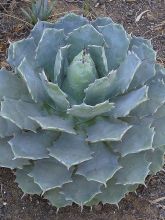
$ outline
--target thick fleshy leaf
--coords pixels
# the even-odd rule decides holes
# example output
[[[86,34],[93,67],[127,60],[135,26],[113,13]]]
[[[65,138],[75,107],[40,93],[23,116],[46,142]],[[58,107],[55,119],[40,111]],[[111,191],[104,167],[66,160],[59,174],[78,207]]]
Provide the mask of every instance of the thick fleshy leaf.
[[[129,45],[129,40],[127,35],[124,29],[121,25],[115,24],[108,24],[110,25],[100,26],[99,29],[103,35],[107,45],[107,47],[105,47],[109,70],[110,71],[117,68],[124,59],[126,56]]]
[[[25,83],[26,83],[28,90],[32,98],[35,102],[45,101],[48,97],[47,97],[44,89],[42,85],[42,83],[39,77],[38,72],[37,74],[28,62],[26,58],[24,58],[20,65],[19,64],[18,70],[23,78]]]
[[[90,149],[87,142],[85,142],[85,138],[83,136],[79,135],[72,135],[63,133],[54,143],[50,148],[49,146],[50,155],[55,158],[62,163],[69,169],[71,166],[76,165],[84,161],[88,160],[92,158],[91,156],[93,152]]]
[[[36,53],[36,60],[40,66],[44,69],[49,80],[53,81],[54,79],[54,66],[55,60],[58,50],[61,46],[64,46],[65,38],[65,36],[63,30],[59,30],[51,28],[46,28],[48,29],[45,29],[42,36],[37,48]]]
[[[30,100],[30,97],[27,89],[25,83],[21,79],[18,74],[15,74],[6,70],[3,67],[0,71],[0,83],[1,81],[0,88],[0,100],[4,97],[16,99],[29,100]]]
[[[131,128],[131,126],[119,120],[114,120],[107,117],[103,118],[99,117],[101,118],[97,118],[93,124],[89,125],[89,126],[87,129],[87,134],[88,136],[87,141],[94,143],[96,142],[107,141],[117,141],[121,140],[121,139],[126,132],[127,130]]]
[[[138,47],[142,45],[140,44],[144,44],[148,46],[148,47],[152,47],[151,40],[145,39],[143,37],[139,37],[133,36],[131,37],[130,46],[131,51],[133,46],[137,46]]]
[[[122,157],[132,153],[135,153],[150,149],[152,149],[152,145],[154,133],[154,129],[144,125],[134,125],[133,127],[129,129],[123,137],[121,142],[115,142],[111,144],[112,147],[115,152],[119,152],[122,156]]]
[[[125,185],[130,184],[143,184],[147,175],[149,174],[149,170],[150,162],[149,162],[145,159],[145,155],[146,151],[134,154],[130,154],[122,158],[121,159],[120,163],[123,168],[122,168],[115,174],[116,182],[117,184],[121,184]]]
[[[117,184],[116,183],[114,178],[110,180],[107,183],[106,187],[102,187],[101,190],[102,193],[98,194],[96,197],[96,198],[98,201],[102,201],[103,204],[109,203],[110,204],[118,204],[120,200],[124,197],[127,192],[129,192],[128,186],[127,185]]]
[[[29,161],[25,159],[14,159],[14,155],[12,151],[11,146],[6,142],[8,141],[4,139],[0,139],[0,166],[2,167],[11,168],[9,169],[21,168],[25,165],[28,165],[29,163]]]
[[[148,98],[148,88],[149,87],[145,86],[141,88],[133,91],[122,96],[117,97],[114,101],[114,105],[115,107],[111,110],[110,115],[114,116],[116,118],[120,117],[124,117],[128,115],[130,112],[132,110],[140,104],[147,100]]]
[[[14,136],[9,142],[13,151],[15,158],[22,158],[34,160],[40,159],[47,158],[49,157],[47,147],[49,147],[57,137],[56,133],[47,132],[43,131],[41,131],[37,133],[29,132],[20,133],[20,134]]]
[[[7,137],[12,136],[16,133],[19,132],[20,129],[14,124],[8,120],[4,119],[5,118],[0,117],[0,137],[3,138]]]
[[[162,118],[159,118],[155,120],[154,121],[152,125],[153,128],[154,126],[155,134],[153,140],[153,147],[155,148],[160,147],[165,145],[165,117],[160,117]]]
[[[9,64],[13,67],[17,67],[20,64],[24,57],[26,57],[26,58],[31,64],[34,63],[34,58],[36,46],[33,38],[28,38],[10,44],[8,51],[8,58],[7,60]]]
[[[54,24],[49,22],[43,21],[38,20],[37,24],[36,24],[32,30],[31,29],[30,37],[33,37],[35,43],[37,46],[39,42],[45,29],[48,28],[54,28],[55,25]]]
[[[133,53],[129,53],[128,55],[117,71],[117,72],[112,71],[108,76],[97,80],[93,83],[89,85],[89,86],[85,91],[86,94],[85,101],[87,104],[91,104],[93,105],[99,103],[108,99],[108,98],[112,98],[117,95],[125,92],[128,88],[137,68],[139,67],[140,61],[138,57]]]
[[[88,23],[89,23],[88,19],[82,16],[77,15],[73,13],[70,13],[66,15],[58,20],[59,21],[55,23],[55,28],[60,29],[64,29],[64,33],[67,34],[71,32],[75,29],[79,28],[79,27],[84,25]]]
[[[89,51],[92,58],[95,64],[96,68],[98,72],[99,77],[103,77],[107,75],[108,73],[108,69],[107,60],[105,52],[104,47],[100,46],[99,46],[92,45],[88,46]]]
[[[87,181],[85,177],[78,175],[72,176],[73,182],[65,184],[62,188],[62,192],[64,193],[65,197],[67,200],[71,200],[76,203],[82,206],[83,205],[92,199],[95,195],[99,193],[100,191],[101,184],[97,182],[93,181]]]
[[[162,169],[164,162],[164,158],[165,146],[158,148],[156,148],[156,149],[152,151],[148,151],[146,154],[146,158],[150,163],[151,161],[151,164],[149,168],[151,173],[151,174],[155,174]]]
[[[61,86],[66,75],[67,70],[68,66],[68,49],[70,46],[71,45],[67,45],[65,46],[60,48],[57,53],[55,61],[54,70],[54,82],[57,83],[58,81],[59,86]]]
[[[30,103],[19,100],[7,99],[6,99],[2,102],[1,109],[1,116],[6,119],[7,119],[17,125],[19,128],[28,130],[35,131],[38,127],[38,125],[28,117],[41,116],[42,112],[40,108],[35,104]],[[12,112],[11,110],[12,108]]]
[[[105,42],[103,37],[92,25],[88,24],[74,30],[73,32],[69,34],[67,41],[67,43],[71,45],[69,49],[69,56],[68,58],[70,62],[72,61],[74,57],[78,54],[84,49],[88,47],[88,45],[93,45],[102,46],[106,43]]]
[[[49,200],[51,204],[57,208],[58,209],[62,207],[65,207],[69,205],[72,205],[72,201],[66,201],[65,198],[64,194],[61,193],[61,189],[59,188],[55,188],[57,189],[53,189],[48,191],[44,194],[44,198]]]
[[[16,182],[17,182],[19,187],[21,188],[25,195],[26,194],[38,194],[38,195],[42,193],[42,191],[40,187],[35,183],[34,184],[34,179],[32,177],[28,176],[28,172],[29,174],[32,169],[32,166],[30,165],[28,166],[24,166],[23,169],[17,169],[16,172]]]
[[[147,85],[149,86],[148,93],[148,100],[142,103],[134,109],[131,113],[131,115],[135,115],[139,117],[143,117],[149,115],[151,115],[156,112],[158,108],[162,105],[163,102],[165,102],[165,83],[163,81],[157,80],[156,81],[154,80]]]
[[[98,28],[100,26],[104,26],[110,24],[114,23],[113,22],[111,18],[107,17],[98,17],[98,18],[90,23],[96,28]]]
[[[34,178],[34,182],[37,183],[44,192],[54,188],[60,187],[65,183],[71,182],[71,174],[69,170],[62,164],[53,158],[48,158],[50,159],[44,159],[38,160],[34,162],[34,166],[32,170],[28,175]]]
[[[132,81],[130,85],[130,89],[138,87],[141,85],[145,85],[143,84],[149,79],[155,75],[155,68],[156,52],[150,47],[144,44],[140,44],[139,46],[133,46],[132,50],[135,52],[142,61],[141,65],[140,66],[137,70]]]
[[[41,75],[43,85],[46,91],[57,107],[58,109],[59,107],[60,111],[65,111],[69,106],[69,101],[67,99],[67,95],[59,88],[58,84],[55,84],[51,82],[48,82],[46,75],[43,72]]]
[[[72,120],[71,120],[67,118],[65,119],[61,117],[54,115],[52,116],[35,117],[31,117],[32,120],[36,122],[40,125],[42,129],[47,130],[61,131],[64,132],[72,134],[76,134],[74,129],[73,128],[74,125],[73,124]]]
[[[82,175],[88,179],[86,180],[91,180],[96,181],[102,183],[106,185],[106,182],[114,175],[116,171],[120,169],[121,167],[118,162],[118,156],[117,156],[112,152],[108,146],[106,146],[102,143],[98,143],[96,144],[91,146],[91,150],[95,153],[91,156],[94,157],[90,160],[84,162],[79,165],[76,173]]]
[[[71,109],[68,109],[68,114],[69,114],[76,117],[83,118],[92,118],[94,117],[110,111],[114,106],[114,104],[113,103],[109,103],[109,101],[105,101],[105,102],[98,104],[94,106],[87,105],[84,103],[80,105],[73,105]]]

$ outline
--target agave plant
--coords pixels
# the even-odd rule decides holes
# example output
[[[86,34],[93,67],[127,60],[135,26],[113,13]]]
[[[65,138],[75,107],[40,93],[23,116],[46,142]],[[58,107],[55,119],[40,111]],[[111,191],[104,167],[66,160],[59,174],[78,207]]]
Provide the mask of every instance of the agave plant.
[[[144,184],[145,179],[148,174],[154,174],[162,168],[165,148],[165,69],[160,65],[156,63],[156,53],[153,49],[150,41],[142,38],[128,35],[122,26],[113,22],[110,18],[98,18],[92,22],[83,17],[73,14],[69,14],[54,23],[39,21],[31,32],[28,38],[10,44],[8,52],[8,63],[12,66],[12,71],[8,71],[2,68],[0,72],[0,97],[1,101],[0,122],[0,166],[16,169],[16,182],[25,194],[40,194],[58,208],[76,203],[81,206],[85,205],[91,206],[100,202],[105,203],[117,204],[128,192],[136,190],[138,184]]]
[[[29,8],[26,10],[22,8],[21,9],[23,13],[27,18],[30,23],[32,24],[36,24],[38,20],[38,19],[44,21],[48,20],[48,19],[52,12],[56,2],[55,0],[51,0],[49,4],[48,0],[32,0],[31,3],[31,8]]]

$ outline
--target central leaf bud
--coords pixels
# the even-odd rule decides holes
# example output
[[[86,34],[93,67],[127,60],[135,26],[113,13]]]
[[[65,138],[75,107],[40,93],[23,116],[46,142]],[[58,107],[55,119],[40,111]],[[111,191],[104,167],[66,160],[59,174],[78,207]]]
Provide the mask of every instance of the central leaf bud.
[[[65,80],[64,81],[63,86],[63,90],[77,103],[82,103],[83,99],[85,95],[84,90],[88,87],[90,83],[94,82],[97,77],[97,73],[94,62],[93,61],[90,55],[87,51],[88,50],[83,50],[75,57],[69,66],[67,70],[67,75]]]

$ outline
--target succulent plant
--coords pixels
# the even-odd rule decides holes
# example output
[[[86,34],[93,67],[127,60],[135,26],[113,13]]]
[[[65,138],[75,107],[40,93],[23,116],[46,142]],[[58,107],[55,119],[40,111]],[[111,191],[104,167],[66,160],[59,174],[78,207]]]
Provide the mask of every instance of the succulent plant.
[[[38,20],[38,19],[44,21],[48,20],[48,19],[52,12],[56,2],[55,0],[51,0],[50,2],[47,0],[31,0],[31,8],[29,8],[26,10],[22,8],[21,9],[23,13],[31,24],[36,24]]]
[[[25,194],[40,194],[58,208],[76,203],[81,206],[85,205],[91,206],[100,202],[105,203],[117,204],[128,192],[136,190],[138,184],[144,184],[145,179],[148,174],[154,174],[162,168],[165,148],[165,70],[162,66],[156,63],[156,54],[149,40],[127,34],[122,26],[113,22],[110,18],[98,18],[94,21],[89,21],[85,18],[71,13],[60,19],[55,23],[51,23],[40,21],[35,25],[28,38],[10,44],[8,52],[8,62],[13,70],[9,71],[2,68],[0,72],[0,97],[1,101],[0,122],[0,166],[16,169],[16,181]]]

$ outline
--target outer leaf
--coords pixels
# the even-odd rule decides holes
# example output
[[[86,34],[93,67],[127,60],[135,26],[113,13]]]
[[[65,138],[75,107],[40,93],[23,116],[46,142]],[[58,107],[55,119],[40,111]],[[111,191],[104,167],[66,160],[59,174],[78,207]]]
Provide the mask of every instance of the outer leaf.
[[[116,156],[111,150],[110,152],[110,148],[105,146],[103,143],[98,143],[96,144],[91,146],[91,150],[94,152],[93,157],[93,159],[84,162],[79,165],[76,173],[82,175],[86,177],[88,181],[93,180],[102,183],[106,185],[106,183],[115,173],[115,172],[121,168],[118,162],[118,156]]]
[[[38,160],[34,163],[34,167],[32,171],[28,175],[34,178],[34,182],[37,183],[44,192],[54,188],[61,187],[63,184],[71,181],[71,174],[64,165],[59,162],[53,158],[51,158],[47,159]]]
[[[62,190],[64,193],[67,200],[71,200],[76,203],[82,206],[83,205],[89,201],[97,194],[100,192],[100,188],[101,184],[97,182],[93,181],[87,181],[84,177],[79,175],[72,176],[73,182],[65,184],[62,188]]]
[[[34,72],[34,70],[29,63],[28,63],[26,58],[24,58],[20,65],[19,64],[18,70],[22,76],[27,86],[29,92],[32,98],[36,103],[42,101],[44,101],[49,98],[48,97],[45,92],[40,79],[36,72]]]
[[[13,136],[13,134],[19,132],[20,129],[15,125],[11,122],[1,117],[0,118],[0,137],[3,138],[11,136]]]
[[[162,169],[164,162],[164,157],[165,147],[163,146],[164,147],[156,148],[156,149],[152,151],[148,151],[146,154],[146,158],[150,163],[151,161],[151,164],[149,168],[151,173],[151,174],[155,174]]]
[[[88,23],[89,23],[88,19],[82,16],[77,15],[73,13],[70,13],[66,15],[58,20],[59,21],[55,23],[55,28],[60,29],[64,29],[65,34],[67,34],[71,32],[75,29],[79,28],[79,27],[87,24]]]
[[[38,63],[45,71],[49,79],[52,81],[54,80],[54,65],[56,56],[59,48],[64,45],[65,40],[65,36],[63,30],[58,30],[50,28],[51,29],[47,28],[48,29],[45,29],[42,36],[37,48],[36,53],[36,59]],[[45,50],[47,53],[45,54]],[[44,57],[43,55],[44,53],[45,55]],[[49,49],[49,50],[47,49],[48,47]]]
[[[38,128],[38,125],[29,118],[29,117],[41,115],[41,109],[35,104],[30,103],[19,100],[6,99],[2,102],[1,111],[1,116],[6,119],[12,122],[17,125],[20,129],[25,129],[29,130],[34,131]],[[12,112],[11,110],[12,108]]]
[[[117,97],[114,101],[114,105],[115,105],[114,109],[111,110],[110,115],[112,115],[116,118],[119,117],[123,117],[127,116],[130,112],[132,110],[140,104],[147,100],[148,98],[148,88],[149,87],[145,86],[141,88],[133,91],[125,95]]]
[[[67,40],[68,44],[70,44],[71,45],[69,49],[69,57],[68,57],[70,62],[72,61],[74,57],[78,54],[85,48],[87,48],[88,45],[92,45],[103,46],[105,43],[103,36],[91,25],[87,24],[88,25],[85,25],[76,29],[71,33],[69,35]]]
[[[94,27],[97,28],[100,26],[104,26],[110,24],[114,23],[113,22],[111,18],[107,17],[98,17],[97,19],[91,22]]]
[[[55,158],[62,163],[69,169],[71,166],[76,165],[84,161],[88,160],[92,158],[91,155],[93,153],[90,149],[88,145],[85,141],[85,139],[83,136],[79,135],[72,135],[63,133],[59,138],[58,140],[54,142],[53,146],[49,147],[50,155]]]
[[[156,112],[158,108],[162,105],[163,102],[165,102],[165,85],[163,81],[155,80],[154,80],[149,83],[148,84],[149,87],[148,92],[148,96],[149,100],[145,101],[147,102],[142,103],[134,109],[131,113],[131,115],[136,115],[138,117],[142,117],[146,116],[151,115]]]
[[[35,117],[31,117],[31,119],[39,124],[42,128],[42,129],[47,130],[60,131],[72,134],[76,134],[74,129],[73,128],[73,122],[69,119],[68,118],[64,119],[61,117],[54,115],[52,116]]]
[[[28,165],[29,163],[29,161],[25,159],[14,159],[14,155],[9,144],[8,145],[7,140],[3,139],[0,139],[0,166],[2,167],[11,168],[9,169],[21,168],[25,165]]]
[[[132,127],[128,125],[128,124],[118,120],[113,120],[107,117],[103,118],[97,118],[97,120],[91,125],[87,128],[87,132],[88,136],[87,141],[94,143],[104,141],[117,141],[121,140],[121,139],[126,132],[126,131]]]
[[[96,198],[98,201],[102,201],[104,205],[105,204],[108,203],[112,204],[116,204],[117,205],[122,198],[125,197],[125,194],[130,191],[129,190],[127,185],[117,184],[116,183],[114,178],[110,180],[107,183],[106,187],[102,187],[101,189],[102,193],[98,194],[96,197]]]
[[[129,45],[129,40],[126,33],[124,29],[121,25],[115,24],[111,24],[107,25],[99,27],[99,31],[101,31],[108,46],[104,49],[106,49],[106,55],[108,63],[109,71],[110,71],[117,68],[124,59],[127,53],[127,52]]]
[[[65,196],[60,192],[61,190],[57,188],[55,189],[53,189],[48,191],[44,194],[44,198],[48,199],[54,207],[55,206],[58,210],[58,208],[65,207],[65,206],[72,205],[72,202],[68,200],[68,201],[65,200]]]
[[[89,47],[89,51],[92,58],[95,64],[99,76],[102,77],[106,76],[108,73],[108,68],[107,59],[105,53],[104,47],[100,46],[90,45]]]
[[[21,99],[27,101],[25,100],[30,100],[30,97],[27,89],[25,83],[21,79],[18,74],[13,74],[13,73],[8,71],[3,68],[0,71],[0,83],[1,81],[0,88],[0,101],[4,97],[16,99]]]
[[[85,118],[92,118],[96,116],[98,116],[106,112],[109,112],[114,106],[114,104],[113,103],[109,103],[109,101],[105,101],[105,102],[98,104],[94,106],[87,105],[84,103],[83,103],[80,105],[73,105],[71,109],[68,109],[67,113],[76,117]]]
[[[121,159],[121,166],[124,166],[115,174],[116,182],[117,184],[121,184],[125,185],[130,184],[143,184],[147,175],[148,175],[149,171],[150,162],[148,162],[145,158],[145,152],[139,152],[141,153],[131,154],[130,154]],[[136,169],[136,173],[135,171]]]
[[[130,86],[131,89],[134,88],[141,86],[139,85],[144,85],[145,82],[149,79],[155,75],[155,67],[156,53],[150,46],[149,48],[146,44],[142,44],[137,47],[138,46],[133,46],[132,50],[135,52],[142,61],[141,65],[140,66],[137,70],[134,77],[132,82]]]
[[[108,99],[109,98],[113,98],[117,95],[125,92],[128,88],[137,68],[139,67],[140,61],[138,57],[133,53],[130,53],[126,58],[117,71],[118,72],[112,72],[106,77],[100,78],[102,79],[95,80],[95,82],[89,85],[89,87],[85,90],[86,94],[85,101],[87,104],[91,104],[93,105],[99,103]]]
[[[165,145],[165,117],[160,117],[162,118],[159,118],[155,120],[154,121],[152,125],[154,127],[155,133],[153,140],[153,147],[155,148],[160,147]]]
[[[16,67],[20,64],[24,57],[26,57],[26,58],[30,63],[34,63],[34,57],[36,46],[34,42],[33,38],[28,38],[15,42],[16,43],[11,43],[8,52],[8,58],[7,60],[10,65],[15,68]]]
[[[9,141],[9,145],[10,144],[12,149],[15,156],[15,158],[24,158],[34,160],[40,159],[47,158],[49,157],[47,147],[49,147],[57,137],[56,133],[53,134],[53,133],[41,131],[37,133],[27,132],[16,135],[15,136],[14,138]]]
[[[36,24],[32,30],[31,29],[30,37],[33,37],[34,39],[35,44],[38,45],[39,42],[45,29],[48,28],[54,28],[54,24],[49,22],[43,21],[38,20],[37,24]]]
[[[17,169],[16,172],[16,181],[24,193],[24,194],[28,193],[26,194],[41,194],[42,192],[41,188],[35,183],[34,184],[34,179],[32,177],[28,176],[28,174],[31,170],[32,169],[32,165],[28,165],[30,166],[24,166],[23,169]]]
[[[152,149],[152,145],[154,133],[154,129],[144,125],[134,125],[133,127],[129,129],[122,139],[122,142],[116,142],[112,143],[112,147],[115,152],[119,152],[122,156],[122,157],[132,153],[137,153],[145,150]]]

